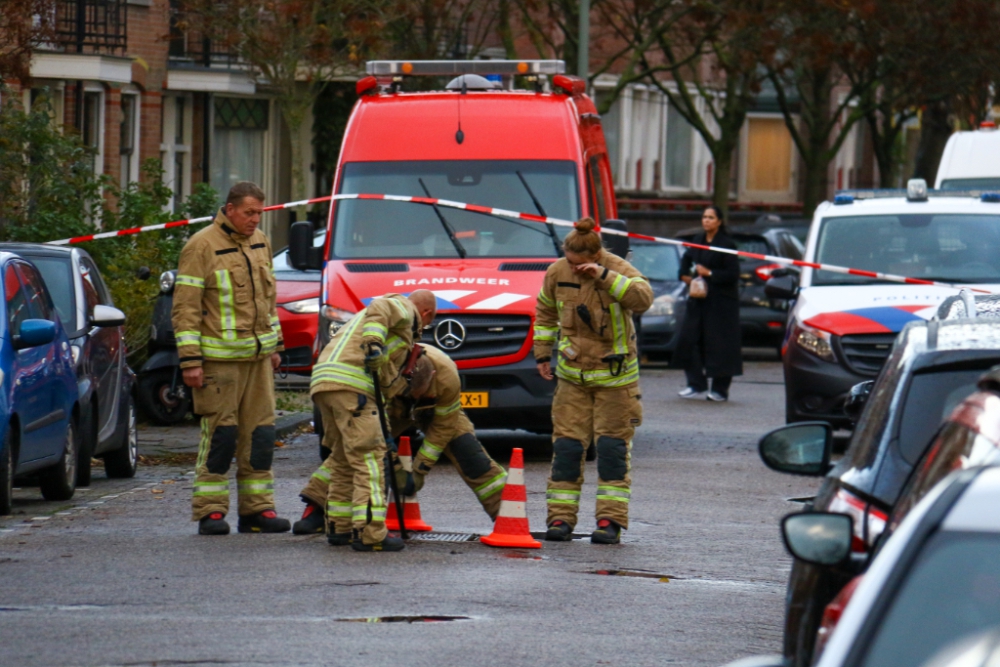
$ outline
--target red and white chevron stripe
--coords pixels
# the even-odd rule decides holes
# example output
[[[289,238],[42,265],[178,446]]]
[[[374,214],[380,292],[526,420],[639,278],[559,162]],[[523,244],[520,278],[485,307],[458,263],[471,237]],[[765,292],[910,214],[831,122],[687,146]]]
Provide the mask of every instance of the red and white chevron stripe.
[[[756,259],[787,266],[805,267],[838,273],[868,277],[897,283],[943,287],[956,290],[966,288],[973,292],[991,294],[989,290],[969,286],[922,279],[820,263],[809,262],[783,257],[701,245],[667,238],[609,229],[599,229],[602,233],[690,248],[696,248]],[[571,227],[575,224],[570,221],[527,213],[435,198],[380,194],[342,194],[292,202],[264,207],[264,211],[280,210],[329,201],[340,200],[382,200],[459,209],[490,215],[564,227]],[[54,245],[76,244],[100,239],[125,236],[213,221],[214,216],[202,217],[116,231],[95,234],[47,242]]]

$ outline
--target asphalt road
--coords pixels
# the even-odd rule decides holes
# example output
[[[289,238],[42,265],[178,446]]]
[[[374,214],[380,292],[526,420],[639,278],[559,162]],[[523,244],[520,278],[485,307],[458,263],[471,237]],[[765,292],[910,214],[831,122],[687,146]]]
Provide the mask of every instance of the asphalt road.
[[[187,465],[143,467],[134,480],[108,481],[98,472],[91,487],[65,505],[38,502],[35,488],[18,491],[14,517],[0,518],[0,665],[546,665],[718,665],[745,655],[780,650],[783,592],[789,564],[776,527],[780,517],[801,507],[789,499],[812,494],[816,481],[771,473],[756,458],[756,438],[783,422],[780,366],[774,362],[749,362],[727,405],[677,399],[683,376],[671,370],[643,372],[645,422],[636,436],[633,453],[632,525],[619,546],[592,545],[586,540],[544,545],[539,551],[493,549],[474,542],[413,542],[399,554],[361,554],[327,545],[323,536],[233,535],[221,538],[198,537],[189,518],[190,478]],[[487,533],[491,524],[459,477],[444,464],[432,473],[420,498],[424,517],[439,533]],[[544,529],[548,445],[542,437],[492,432],[482,435],[493,455],[506,465],[511,447],[525,447],[529,518],[533,530]],[[293,437],[276,455],[278,510],[293,519],[301,510],[297,492],[317,463],[315,435]],[[588,464],[579,532],[591,531],[597,468]],[[372,622],[370,618],[461,616],[454,622]]]

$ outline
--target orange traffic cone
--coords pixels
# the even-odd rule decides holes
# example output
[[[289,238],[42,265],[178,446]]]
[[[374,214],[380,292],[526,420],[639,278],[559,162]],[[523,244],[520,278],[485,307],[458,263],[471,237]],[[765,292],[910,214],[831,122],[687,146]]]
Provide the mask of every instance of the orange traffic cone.
[[[501,506],[492,533],[479,539],[482,543],[497,547],[541,548],[541,543],[531,537],[526,510],[526,491],[523,472],[523,449],[515,448],[512,453],[506,484],[502,492]]]
[[[432,527],[422,520],[420,509],[416,494],[412,496],[403,496],[403,515],[407,531],[420,532],[433,531]],[[409,437],[404,436],[399,438],[398,453],[403,469],[408,472],[412,472],[412,456]],[[388,530],[399,531],[400,527],[394,508],[394,502],[390,505],[385,525]]]

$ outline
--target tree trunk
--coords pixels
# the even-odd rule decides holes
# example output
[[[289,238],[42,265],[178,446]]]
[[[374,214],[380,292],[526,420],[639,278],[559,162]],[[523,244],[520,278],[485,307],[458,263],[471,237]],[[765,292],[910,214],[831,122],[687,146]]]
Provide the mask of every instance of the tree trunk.
[[[731,176],[733,151],[731,146],[727,147],[723,145],[728,143],[721,140],[715,143],[717,148],[713,152],[714,169],[713,178],[713,205],[717,207],[723,219],[728,216],[729,188]]]
[[[498,32],[506,54],[507,59],[516,59],[517,54],[515,42],[511,26],[510,13],[510,0],[500,0],[498,11]]]
[[[938,102],[927,106],[924,111],[921,120],[921,131],[919,145],[917,151],[914,178],[924,178],[931,188],[934,184],[939,164],[944,148],[952,129],[949,123],[950,100]]]
[[[830,160],[824,156],[824,151],[815,151],[811,159],[806,160],[804,155],[803,163],[805,171],[804,181],[803,214],[807,219],[811,218],[818,204],[826,198],[828,185],[828,170]]]

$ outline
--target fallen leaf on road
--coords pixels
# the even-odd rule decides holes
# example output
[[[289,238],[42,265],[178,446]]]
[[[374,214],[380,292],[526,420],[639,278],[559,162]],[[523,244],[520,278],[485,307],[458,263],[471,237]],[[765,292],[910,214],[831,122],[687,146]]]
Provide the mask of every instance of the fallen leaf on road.
[[[279,448],[283,448],[285,445],[286,444],[282,441],[275,441],[275,447]]]
[[[174,480],[166,480],[162,481],[162,484],[166,485],[169,484],[174,484],[177,482]]]
[[[165,492],[161,489],[157,489],[153,488],[155,489],[151,489],[151,493],[156,494],[161,494]]]

